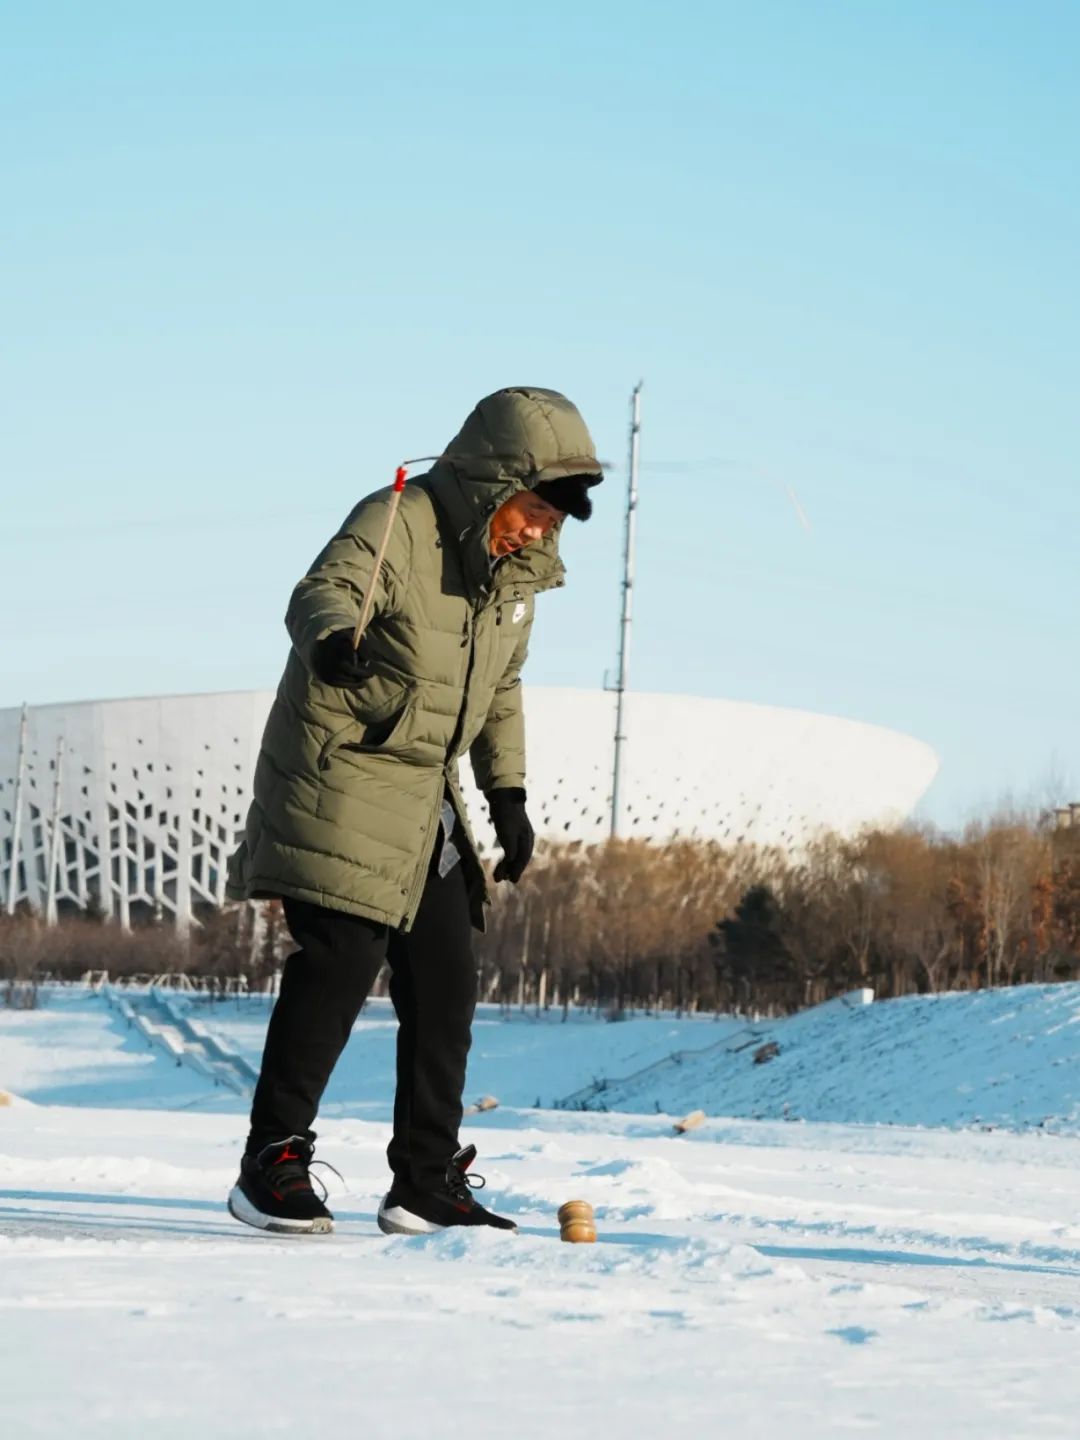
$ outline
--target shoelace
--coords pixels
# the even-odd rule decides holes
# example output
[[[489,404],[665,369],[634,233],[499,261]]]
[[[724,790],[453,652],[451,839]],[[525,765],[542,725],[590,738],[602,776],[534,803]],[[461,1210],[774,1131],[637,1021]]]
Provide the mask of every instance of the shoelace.
[[[447,1188],[452,1199],[459,1200],[471,1199],[471,1190],[478,1190],[486,1187],[486,1179],[482,1175],[469,1173],[452,1166],[447,1171]]]
[[[317,1165],[330,1171],[338,1178],[346,1192],[348,1191],[347,1183],[341,1173],[329,1162],[322,1160],[313,1160],[309,1167],[309,1178],[317,1183],[322,1193],[320,1198],[324,1203],[328,1197],[329,1191],[321,1176],[312,1176],[310,1172],[313,1167]]]
[[[281,1181],[291,1182],[295,1185],[306,1185],[314,1191],[316,1184],[321,1192],[318,1198],[324,1203],[328,1198],[329,1190],[322,1177],[311,1173],[315,1166],[324,1168],[335,1174],[346,1191],[348,1187],[343,1176],[331,1163],[324,1160],[315,1160],[307,1161],[300,1158],[272,1166],[271,1170],[277,1172],[276,1180],[280,1188],[284,1190]]]

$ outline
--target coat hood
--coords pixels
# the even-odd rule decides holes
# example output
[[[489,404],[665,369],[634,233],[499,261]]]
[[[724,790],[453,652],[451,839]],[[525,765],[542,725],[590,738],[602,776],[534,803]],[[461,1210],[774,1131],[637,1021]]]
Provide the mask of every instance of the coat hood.
[[[604,477],[592,439],[578,409],[561,393],[535,387],[508,387],[481,399],[426,478],[427,486],[449,516],[463,552],[470,587],[480,594],[491,590],[492,576],[487,545],[490,516],[510,494],[568,474],[595,476],[597,484]],[[561,521],[538,543],[500,561],[496,574],[499,585],[517,580],[541,589],[564,583],[565,570],[557,552]]]
[[[595,475],[598,481],[604,476],[589,432],[577,408],[560,392],[534,387],[508,387],[481,399],[440,458],[465,478],[492,482],[521,481],[528,489],[543,481],[570,475]]]

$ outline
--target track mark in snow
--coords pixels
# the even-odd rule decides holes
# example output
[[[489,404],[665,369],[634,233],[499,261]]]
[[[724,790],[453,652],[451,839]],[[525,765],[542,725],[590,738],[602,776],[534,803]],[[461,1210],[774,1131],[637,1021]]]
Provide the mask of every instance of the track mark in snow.
[[[850,1345],[864,1345],[877,1338],[878,1332],[858,1325],[852,1325],[835,1329],[827,1330],[826,1334],[835,1336]]]
[[[1013,1273],[1055,1275],[1069,1278],[1076,1283],[1080,1294],[1080,1271],[1070,1267],[1002,1260],[990,1260],[983,1256],[937,1255],[914,1250],[838,1248],[783,1246],[757,1243],[755,1247],[761,1254],[777,1258],[870,1265],[929,1267],[944,1267],[962,1269],[990,1269]]]

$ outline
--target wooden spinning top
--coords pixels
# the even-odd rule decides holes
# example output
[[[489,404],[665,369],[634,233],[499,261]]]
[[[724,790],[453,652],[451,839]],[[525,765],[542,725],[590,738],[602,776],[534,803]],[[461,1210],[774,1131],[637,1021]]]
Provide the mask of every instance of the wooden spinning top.
[[[557,1212],[561,1230],[561,1241],[573,1243],[595,1243],[597,1237],[593,1208],[587,1201],[573,1200],[562,1205]]]

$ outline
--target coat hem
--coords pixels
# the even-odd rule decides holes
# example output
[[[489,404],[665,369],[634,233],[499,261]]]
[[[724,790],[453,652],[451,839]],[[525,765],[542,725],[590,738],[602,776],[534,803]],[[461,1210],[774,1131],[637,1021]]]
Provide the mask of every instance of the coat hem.
[[[323,891],[278,880],[261,880],[256,876],[242,886],[228,885],[226,889],[226,898],[237,901],[282,898],[288,897],[325,908],[367,919],[396,929],[404,921],[404,913],[394,916],[374,906]]]

